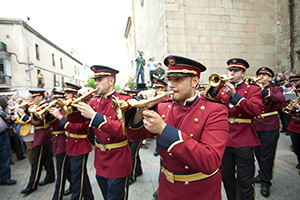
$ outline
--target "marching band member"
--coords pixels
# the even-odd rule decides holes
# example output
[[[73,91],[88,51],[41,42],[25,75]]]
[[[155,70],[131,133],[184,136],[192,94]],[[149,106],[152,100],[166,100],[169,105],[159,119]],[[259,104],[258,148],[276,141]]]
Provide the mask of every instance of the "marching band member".
[[[297,100],[293,100],[289,105],[294,107],[290,108],[290,114],[292,117],[292,118],[288,126],[287,131],[289,134],[291,138],[293,149],[294,152],[297,157],[298,164],[296,166],[297,169],[300,169],[300,102],[300,96],[300,74],[297,74],[293,76],[289,79],[295,83],[296,90],[295,91],[298,97],[297,96]],[[300,172],[299,170],[299,174],[300,176]]]
[[[18,113],[21,117],[21,120],[25,122],[30,122],[34,127],[33,155],[32,158],[31,173],[28,185],[25,189],[20,192],[24,194],[29,194],[36,190],[38,186],[42,186],[55,181],[54,166],[52,158],[51,145],[50,146],[51,135],[49,127],[49,123],[50,119],[49,114],[42,120],[38,118],[33,114],[29,115],[25,113],[22,109],[17,109]],[[29,90],[32,96],[32,100],[36,106],[41,106],[45,104],[44,96],[45,90]],[[38,183],[41,175],[42,170],[42,166],[44,166],[47,173],[45,178],[43,182]]]
[[[128,175],[132,172],[131,153],[127,138],[124,132],[122,121],[118,117],[112,106],[113,104],[113,99],[125,100],[131,97],[129,96],[123,95],[116,92],[114,89],[116,78],[117,70],[109,67],[98,65],[96,65],[91,67],[91,68],[94,73],[95,84],[100,96],[94,98],[90,101],[89,105],[81,102],[74,106],[76,106],[83,116],[91,120],[90,126],[94,127],[95,141],[95,156],[94,165],[96,169],[96,178],[101,190],[103,196],[105,200],[120,199],[128,199]]]
[[[229,116],[228,120],[229,126],[229,135],[225,151],[222,162],[224,168],[222,172],[222,179],[228,199],[233,200],[239,199],[242,200],[252,200],[255,198],[254,193],[254,174],[255,170],[254,159],[254,147],[260,145],[259,139],[254,129],[252,122],[253,118],[261,114],[263,109],[261,90],[259,86],[245,83],[243,80],[246,74],[246,69],[250,67],[247,61],[239,58],[234,58],[227,61],[229,76],[234,78],[225,83],[225,87],[221,84],[216,87],[212,87],[209,92],[209,95],[226,103]]]
[[[90,182],[87,171],[87,162],[89,153],[92,151],[92,146],[88,140],[89,126],[90,120],[83,117],[74,106],[69,105],[68,109],[71,109],[70,113],[68,113],[64,116],[60,113],[59,109],[54,109],[54,108],[50,111],[52,115],[60,120],[59,126],[66,130],[66,153],[69,157],[70,161],[71,175],[71,185],[72,193],[71,200],[81,200],[82,198],[91,200],[94,199]],[[82,87],[72,83],[66,82],[65,92],[64,96],[67,101],[73,99],[78,92],[78,90]]]
[[[268,197],[270,194],[271,179],[273,178],[273,169],[276,151],[277,144],[279,137],[279,128],[280,130],[279,116],[277,111],[279,107],[285,100],[283,93],[283,89],[278,86],[271,86],[270,83],[274,75],[274,71],[267,67],[260,67],[256,72],[257,77],[261,77],[261,80],[258,80],[257,83],[262,89],[262,94],[264,109],[263,113],[257,117],[253,120],[253,124],[262,145],[255,147],[255,155],[259,165],[259,172],[257,176],[254,180],[255,183],[261,183],[261,193],[264,197]]]
[[[221,161],[226,144],[228,133],[228,126],[227,111],[225,105],[212,99],[200,97],[196,94],[196,88],[198,84],[201,72],[205,71],[206,67],[196,61],[187,58],[176,56],[169,56],[164,59],[164,64],[168,66],[167,77],[169,81],[169,90],[173,91],[172,100],[163,102],[157,104],[157,112],[139,107],[131,120],[129,128],[127,129],[129,139],[139,140],[159,135],[158,144],[160,148],[161,162],[161,171],[159,180],[158,199],[162,200],[169,199],[183,199],[187,200],[194,199],[221,199],[221,172],[220,174]],[[143,97],[152,97],[155,92],[147,91],[143,93]],[[152,102],[145,106],[149,109],[158,102]]]
[[[60,200],[64,197],[62,196],[65,195],[71,194],[72,190],[71,191],[71,178],[70,163],[69,156],[67,156],[66,151],[66,140],[65,129],[61,127],[59,127],[60,120],[56,118],[54,120],[50,122],[50,124],[52,135],[52,150],[56,158],[56,168],[57,176],[55,188],[52,200]],[[64,97],[64,92],[60,91],[52,90],[52,100],[61,99],[65,98]],[[70,183],[70,188],[66,191],[64,190],[65,186],[66,178]],[[50,108],[49,113],[52,114],[50,113],[57,110]],[[64,115],[63,111],[60,111],[62,115]]]

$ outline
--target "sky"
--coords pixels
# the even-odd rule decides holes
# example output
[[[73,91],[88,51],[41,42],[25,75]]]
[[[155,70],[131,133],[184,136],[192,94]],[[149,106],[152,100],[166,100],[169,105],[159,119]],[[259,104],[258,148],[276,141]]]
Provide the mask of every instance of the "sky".
[[[84,1],[74,0],[15,0],[11,0],[1,2],[1,8],[0,17],[14,18],[21,19],[25,21],[29,16],[30,20],[26,22],[33,28],[56,45],[69,52],[73,49],[82,56],[82,61],[90,65],[105,65],[117,69],[121,72],[126,73],[126,69],[128,62],[126,44],[126,39],[124,35],[128,17],[131,15],[131,0],[88,0]]]

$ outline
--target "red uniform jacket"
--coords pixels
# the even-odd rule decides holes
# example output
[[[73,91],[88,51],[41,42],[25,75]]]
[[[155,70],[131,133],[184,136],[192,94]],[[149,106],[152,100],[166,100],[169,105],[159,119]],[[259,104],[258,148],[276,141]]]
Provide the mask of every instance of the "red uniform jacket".
[[[51,141],[51,134],[49,126],[49,118],[48,114],[43,120],[38,119],[34,114],[29,115],[25,114],[26,115],[22,116],[21,120],[27,123],[31,123],[34,127],[34,136],[33,147],[42,145],[47,144]],[[42,103],[37,106],[40,106],[42,105],[47,102],[43,101]]]
[[[201,172],[205,174],[211,174],[218,170],[221,165],[222,159],[226,144],[228,133],[228,115],[225,105],[208,100],[203,97],[198,97],[197,95],[184,105],[173,104],[171,101],[159,103],[157,108],[157,112],[167,124],[160,136],[158,140],[158,144],[160,148],[161,162],[162,166],[174,174],[179,173],[187,174]],[[161,173],[159,183],[159,193],[158,197],[160,200],[173,199],[183,199],[187,200],[194,199],[212,200],[221,199],[221,175],[219,170],[216,174],[205,179],[195,181],[186,183],[176,181],[173,183],[167,180],[165,175]],[[135,125],[131,123],[127,133],[129,137],[136,140],[142,140],[149,137],[153,137],[153,134],[149,133],[143,126],[142,122]]]
[[[94,128],[95,139],[95,143],[102,144],[102,145],[118,143],[128,140],[123,131],[122,122],[117,118],[115,110],[112,107],[112,101],[111,96],[113,95],[121,100],[125,100],[131,97],[117,93],[118,92],[114,92],[106,98],[99,97],[92,98],[89,104],[97,113],[92,120],[91,124]],[[95,154],[94,165],[96,169],[96,174],[103,177],[110,178],[119,178],[128,176],[131,173],[132,169],[131,152],[128,143],[126,146],[118,148],[102,151],[99,148],[95,147]]]
[[[262,93],[264,108],[263,114],[266,113],[276,112],[285,101],[285,98],[283,94],[283,90],[281,87],[277,86],[271,86],[269,85],[263,89]],[[255,128],[256,131],[275,130],[279,130],[280,126],[279,119],[279,114],[269,116],[265,117],[260,117],[256,118],[253,120],[253,124]]]
[[[243,82],[236,85],[235,90],[236,88],[236,93],[232,98],[224,92],[224,87],[217,93],[216,99],[220,100],[223,102],[225,102],[228,109],[229,118],[231,119],[235,118],[240,119],[252,119],[257,116],[261,114],[263,110],[262,95],[261,88],[256,85],[250,85]],[[228,147],[232,147],[237,148],[241,147],[256,146],[261,145],[252,123],[229,123],[229,134],[227,144]]]
[[[287,129],[289,131],[300,134],[300,109],[293,108],[292,113],[291,111],[292,118]],[[299,93],[297,88],[296,92],[298,97],[298,99],[300,94]]]
[[[61,127],[59,127],[60,120],[56,118],[54,121],[50,122],[50,126],[52,130],[52,146],[53,152],[55,155],[66,152],[65,147],[66,149],[66,140],[65,129]],[[65,114],[61,111],[61,112],[63,115]]]
[[[73,113],[70,114],[65,117],[62,118],[59,124],[59,126],[63,128],[69,133],[81,135],[88,135],[89,133],[89,126],[90,120],[83,117],[79,111],[77,111],[73,106]],[[75,156],[82,155],[88,153],[92,151],[92,146],[89,141],[88,138],[82,138],[82,139],[67,137],[66,142],[66,152],[68,156]]]

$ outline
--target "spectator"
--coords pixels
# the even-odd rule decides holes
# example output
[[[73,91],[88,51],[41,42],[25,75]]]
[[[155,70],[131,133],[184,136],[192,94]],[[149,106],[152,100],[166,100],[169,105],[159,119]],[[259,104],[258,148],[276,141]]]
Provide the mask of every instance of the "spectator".
[[[157,67],[157,63],[154,59],[154,57],[151,57],[148,62],[147,65],[149,68],[149,72],[151,83],[151,88],[153,85],[154,79],[153,74]]]
[[[143,58],[143,54],[142,50],[141,52],[137,51],[139,52],[139,56],[134,60],[137,62],[136,69],[136,90],[138,87],[139,79],[139,75],[141,75],[142,82],[144,85],[144,73],[145,59]]]
[[[164,79],[163,75],[165,74],[165,70],[163,68],[162,70],[161,63],[158,63],[157,66],[157,68],[154,72],[153,76],[155,79],[162,80]]]
[[[6,126],[6,121],[8,117],[5,111],[7,107],[7,101],[4,97],[0,97],[0,121],[1,119],[0,126],[0,157],[1,155],[0,164],[0,184],[3,185],[12,185],[17,183],[17,181],[12,179],[11,178],[11,171],[10,167],[11,155],[11,151],[10,142],[9,138],[8,133],[6,130],[7,124]]]

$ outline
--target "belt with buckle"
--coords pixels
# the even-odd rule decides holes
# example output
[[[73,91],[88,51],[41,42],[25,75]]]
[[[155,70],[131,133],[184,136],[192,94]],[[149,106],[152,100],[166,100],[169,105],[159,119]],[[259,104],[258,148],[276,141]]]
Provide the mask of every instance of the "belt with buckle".
[[[161,172],[165,175],[167,180],[172,183],[174,183],[176,181],[181,182],[185,182],[185,184],[188,184],[190,182],[202,180],[210,177],[217,173],[219,170],[219,168],[211,174],[205,174],[201,172],[186,174],[176,174],[176,172],[171,172],[167,170],[167,169],[162,166],[161,168]]]
[[[292,116],[292,118],[296,120],[300,120],[300,117]]]
[[[66,131],[64,130],[60,131],[53,131],[52,134],[54,135],[65,134]]]
[[[73,134],[66,131],[65,134],[67,137],[78,139],[84,139],[88,138],[88,135],[78,134]]]
[[[49,124],[42,126],[36,126],[35,125],[34,130],[47,129],[49,126]]]
[[[126,140],[121,142],[109,144],[103,144],[99,143],[96,139],[95,142],[95,146],[98,148],[102,151],[103,151],[119,148],[124,147],[128,144],[128,140]]]
[[[256,117],[258,119],[262,119],[266,117],[278,114],[278,111],[274,111],[272,112],[264,113]]]
[[[239,118],[230,117],[229,119],[228,117],[228,122],[231,124],[240,123],[238,124],[245,123],[250,123],[251,125],[252,121],[251,119],[247,119]]]

